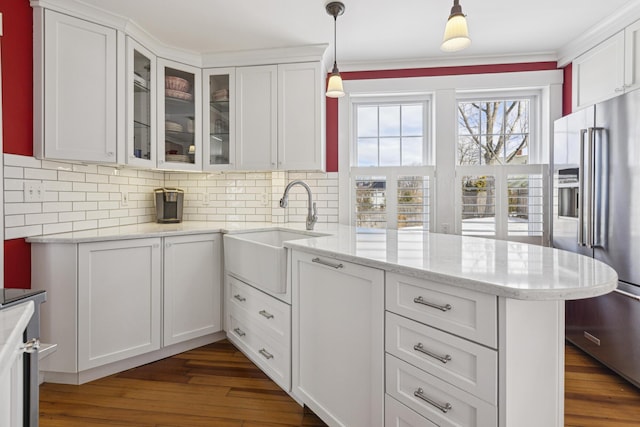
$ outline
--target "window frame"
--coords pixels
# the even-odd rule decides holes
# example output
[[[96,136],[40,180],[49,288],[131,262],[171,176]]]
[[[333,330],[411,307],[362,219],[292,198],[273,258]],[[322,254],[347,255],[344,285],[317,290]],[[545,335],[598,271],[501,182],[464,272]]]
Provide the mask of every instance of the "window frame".
[[[349,192],[349,225],[357,226],[356,199],[356,178],[362,176],[384,176],[386,184],[386,228],[396,229],[398,224],[398,210],[397,191],[398,177],[405,176],[420,176],[429,178],[429,189],[428,198],[430,203],[435,200],[435,155],[433,119],[433,94],[429,92],[402,95],[378,93],[374,94],[362,94],[351,97],[349,104]],[[407,104],[421,104],[423,108],[423,138],[422,165],[402,166],[357,166],[358,155],[357,114],[358,106],[383,106],[388,105]],[[431,231],[434,226],[433,208],[429,205],[429,216],[428,226]]]

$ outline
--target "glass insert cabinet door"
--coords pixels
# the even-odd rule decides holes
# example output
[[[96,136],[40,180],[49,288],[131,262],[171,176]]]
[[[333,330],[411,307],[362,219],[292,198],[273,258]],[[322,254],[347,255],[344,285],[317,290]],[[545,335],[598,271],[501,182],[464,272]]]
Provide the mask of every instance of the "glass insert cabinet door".
[[[160,112],[159,116],[165,120],[159,127],[160,134],[159,141],[164,141],[158,156],[160,168],[183,170],[201,170],[202,166],[201,157],[201,71],[197,68],[161,59],[161,73],[162,77],[158,83],[162,85],[162,93],[163,101],[158,103]]]
[[[203,71],[203,80],[205,87],[205,103],[202,108],[205,114],[203,154],[204,158],[204,168],[208,170],[225,169],[233,165],[235,156],[234,149],[235,119],[234,121],[235,105],[234,93],[235,89],[235,68],[219,68],[217,69],[207,69]]]
[[[155,80],[156,76],[156,58],[153,54],[130,38],[127,38],[127,84],[128,89],[127,152],[126,163],[139,166],[155,167],[156,161],[156,116],[155,112],[156,94]]]

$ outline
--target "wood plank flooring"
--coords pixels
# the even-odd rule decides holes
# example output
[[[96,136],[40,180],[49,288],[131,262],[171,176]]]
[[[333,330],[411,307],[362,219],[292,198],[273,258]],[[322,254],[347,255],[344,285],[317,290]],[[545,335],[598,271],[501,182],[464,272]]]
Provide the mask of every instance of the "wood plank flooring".
[[[79,386],[44,383],[40,389],[40,427],[205,427],[253,427],[326,426],[323,422],[307,409],[303,409],[295,402],[233,346],[226,340]],[[568,343],[566,347],[565,414],[565,427],[611,427],[640,425],[640,391],[629,384]]]

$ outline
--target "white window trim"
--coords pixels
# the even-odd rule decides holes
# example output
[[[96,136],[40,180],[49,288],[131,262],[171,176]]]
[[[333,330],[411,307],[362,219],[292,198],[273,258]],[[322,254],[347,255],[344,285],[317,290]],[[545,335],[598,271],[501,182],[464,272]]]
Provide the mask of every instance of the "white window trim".
[[[404,78],[357,80],[344,80],[346,96],[339,99],[338,115],[339,179],[339,222],[343,224],[351,224],[351,212],[352,208],[349,171],[350,167],[352,134],[352,98],[365,94],[386,94],[407,95],[430,92],[435,95],[432,107],[435,150],[435,164],[452,164],[451,171],[440,170],[436,171],[435,190],[437,201],[431,210],[431,217],[435,224],[433,231],[453,231],[452,223],[455,219],[455,135],[457,123],[455,113],[457,91],[485,90],[489,88],[503,89],[540,88],[542,94],[539,126],[547,131],[541,135],[542,145],[552,150],[550,143],[553,132],[552,122],[562,116],[562,91],[563,75],[562,70],[545,70],[524,72],[450,76]],[[548,158],[548,152],[540,154],[542,158]]]

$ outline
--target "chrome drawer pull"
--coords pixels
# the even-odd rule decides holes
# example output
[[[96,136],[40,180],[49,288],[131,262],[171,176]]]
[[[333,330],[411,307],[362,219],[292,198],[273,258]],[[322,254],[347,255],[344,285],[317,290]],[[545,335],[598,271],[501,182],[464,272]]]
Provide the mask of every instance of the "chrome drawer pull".
[[[417,343],[419,344],[413,346],[414,350],[415,350],[433,358],[436,359],[445,364],[450,361],[452,360],[451,356],[448,354],[444,356],[440,356],[429,351],[425,349],[424,348],[422,343]]]
[[[40,342],[38,338],[32,338],[32,339],[24,343],[20,348],[24,353],[28,353],[30,354],[37,353],[37,352],[40,347]]]
[[[265,357],[267,359],[272,359],[274,356],[268,352],[267,352],[264,348],[259,350],[259,353]]]
[[[236,294],[235,296],[234,294],[234,298],[239,301],[242,302],[246,301],[246,298],[242,297],[240,294]]]
[[[245,331],[244,333],[240,328],[235,328],[234,331],[238,336],[242,337],[246,335]]]
[[[420,296],[413,299],[414,303],[425,305],[430,307],[435,308],[444,312],[448,311],[452,309],[452,306],[449,304],[444,305],[444,306],[433,303],[426,301],[421,297],[423,296]]]
[[[271,314],[264,310],[263,310],[258,313],[268,319],[270,319],[274,318],[274,315]]]
[[[422,388],[417,388],[419,389],[414,392],[414,396],[422,400],[435,407],[444,413],[446,413],[450,410],[452,409],[452,405],[448,402],[443,405],[436,402],[432,400],[423,394],[424,392]]]
[[[341,263],[339,263],[337,264],[328,262],[320,259],[320,258],[317,257],[312,259],[312,262],[331,267],[337,269],[343,268],[345,266]]]

